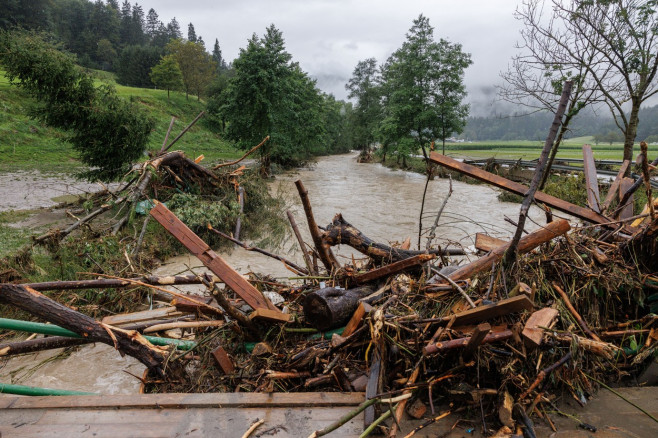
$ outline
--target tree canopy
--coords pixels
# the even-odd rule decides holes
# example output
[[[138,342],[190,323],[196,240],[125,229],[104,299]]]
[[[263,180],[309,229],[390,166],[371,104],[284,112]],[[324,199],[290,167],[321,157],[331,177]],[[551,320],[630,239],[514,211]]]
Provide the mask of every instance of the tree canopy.
[[[112,87],[105,85],[95,88],[91,78],[81,72],[70,55],[65,54],[39,36],[31,33],[0,31],[0,62],[11,82],[23,88],[36,98],[40,104],[31,111],[34,116],[51,126],[63,129],[70,134],[68,139],[80,156],[82,162],[91,168],[81,174],[91,180],[111,180],[121,176],[130,169],[130,165],[142,154],[154,123],[134,106],[118,97]]]

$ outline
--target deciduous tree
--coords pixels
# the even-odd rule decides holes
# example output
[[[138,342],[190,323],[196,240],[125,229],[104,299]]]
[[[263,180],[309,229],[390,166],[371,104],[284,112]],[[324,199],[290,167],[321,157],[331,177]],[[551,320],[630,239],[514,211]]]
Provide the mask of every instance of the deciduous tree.
[[[163,89],[167,89],[168,98],[169,100],[170,90],[177,90],[182,88],[183,83],[181,70],[176,59],[173,55],[168,55],[163,57],[162,57],[159,63],[151,69],[150,78],[155,85]]]

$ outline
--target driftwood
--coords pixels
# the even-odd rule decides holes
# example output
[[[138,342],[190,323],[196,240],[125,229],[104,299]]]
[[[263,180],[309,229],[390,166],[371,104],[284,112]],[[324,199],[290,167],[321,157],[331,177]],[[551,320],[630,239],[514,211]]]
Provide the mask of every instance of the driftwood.
[[[424,353],[429,355],[448,350],[467,347],[472,337],[465,337],[467,338],[462,338],[445,341],[441,341],[427,345],[424,349]],[[510,330],[502,330],[504,331],[489,333],[481,340],[480,344],[499,342],[509,339],[513,336],[513,332]]]
[[[372,288],[366,286],[347,290],[330,287],[318,290],[306,296],[304,303],[303,308],[306,321],[319,330],[326,330],[341,326],[350,320],[359,304],[359,300],[368,296],[374,292]]]
[[[325,231],[322,236],[322,241],[327,245],[333,246],[343,244],[348,245],[371,258],[377,263],[392,263],[422,254],[429,253],[425,251],[416,251],[399,249],[375,242],[346,221],[344,219],[341,214],[337,214],[333,219],[332,223],[327,226]],[[432,254],[455,255],[464,255],[462,249],[453,249],[445,250],[435,249],[428,252]]]
[[[491,173],[479,168],[453,159],[435,152],[430,153],[430,161],[441,165],[447,168],[461,173],[487,183],[519,195],[524,196],[528,191],[528,187],[505,178]],[[587,208],[581,207],[537,190],[534,196],[535,200],[556,209],[593,223],[605,225],[612,220]]]
[[[94,343],[94,340],[61,336],[51,336],[22,341],[9,342],[0,344],[0,357],[4,357],[34,352]],[[180,317],[157,321],[151,321],[128,325],[120,328],[127,330],[133,330],[141,332],[146,329],[156,324],[173,323],[188,320],[193,316],[187,315]]]
[[[308,223],[310,233],[319,256],[327,271],[331,273],[340,269],[340,265],[328,245],[324,241],[321,233],[313,214],[307,190],[305,188],[301,180],[297,180],[295,184],[299,193]]]
[[[562,121],[562,117],[565,112],[573,84],[573,81],[565,81],[560,100],[554,116],[554,119],[539,158],[532,180],[528,189],[524,194],[520,210],[517,228],[509,246],[505,253],[503,264],[508,267],[511,262],[515,261],[517,256],[519,243],[522,236],[529,209],[534,199],[546,168],[548,160],[549,153]]]
[[[311,275],[316,276],[318,275],[314,267],[310,256],[307,250],[298,227],[295,220],[294,216],[290,210],[286,211],[290,224],[299,245],[301,251],[304,258],[305,263]]]
[[[380,279],[380,278],[401,272],[409,269],[416,268],[422,265],[426,262],[434,259],[436,255],[430,254],[421,254],[378,268],[362,274],[359,274],[354,277],[354,281],[358,284],[362,284]]]
[[[257,247],[249,246],[245,243],[241,241],[237,238],[232,237],[214,228],[210,225],[208,225],[208,229],[213,232],[222,237],[232,242],[246,250],[256,252],[275,259],[280,261],[289,268],[293,269],[296,273],[304,275],[308,275],[309,271],[306,269],[283,257],[272,253],[261,248]]]
[[[584,320],[574,307],[565,291],[560,288],[561,287],[554,282],[551,284],[561,297],[565,305],[585,333],[593,339],[600,342],[602,340],[592,331]]]
[[[202,284],[202,282],[196,274],[189,274],[188,275],[170,276],[147,276],[128,279],[123,279],[107,278],[91,280],[57,281],[36,283],[24,283],[22,285],[38,291],[61,290],[92,289],[118,288],[131,287],[140,287],[136,282],[159,286],[172,285],[179,285]],[[218,277],[214,276],[214,281],[220,281]]]
[[[19,285],[0,284],[0,301],[12,305],[59,326],[66,328],[89,340],[100,342],[113,346],[122,353],[128,354],[141,362],[150,370],[160,376],[166,376],[165,363],[168,356],[167,350],[154,346],[137,332],[121,329],[103,324],[83,314],[74,311],[65,306],[54,301],[33,289]],[[175,375],[183,371],[174,363],[168,365]]]
[[[250,306],[255,309],[263,307],[274,310],[278,310],[273,304],[236,271],[231,267],[218,255],[201,239],[160,202],[149,212],[159,223],[177,239],[194,255]]]
[[[519,242],[518,251],[520,254],[528,252],[540,245],[566,233],[570,228],[569,222],[563,219],[558,219],[535,231],[523,237]],[[497,247],[487,255],[478,259],[473,262],[463,266],[447,276],[454,281],[468,278],[473,275],[486,270],[491,269],[493,262],[500,260],[511,244],[509,243]]]
[[[624,160],[615,179],[609,188],[608,192],[604,201],[601,207],[604,212],[608,212],[607,211],[612,202],[618,194],[621,181],[625,174],[630,164],[630,160]]]

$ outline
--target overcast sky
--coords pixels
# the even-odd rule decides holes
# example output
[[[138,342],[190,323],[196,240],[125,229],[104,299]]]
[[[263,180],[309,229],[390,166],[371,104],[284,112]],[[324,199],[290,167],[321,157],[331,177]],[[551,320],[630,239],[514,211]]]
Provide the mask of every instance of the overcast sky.
[[[381,63],[402,44],[413,20],[421,13],[428,17],[434,29],[436,39],[442,38],[462,44],[465,52],[471,53],[474,64],[467,69],[465,77],[472,114],[481,115],[488,113],[495,93],[493,85],[500,82],[499,73],[506,69],[511,56],[516,52],[514,46],[519,37],[520,25],[512,16],[518,2],[510,0],[293,0],[138,0],[146,14],[150,8],[154,8],[165,25],[174,16],[180,24],[183,35],[187,36],[188,23],[193,22],[197,35],[202,36],[209,51],[218,38],[224,58],[228,61],[235,59],[253,33],[263,34],[267,26],[273,23],[283,34],[288,51],[304,70],[317,80],[318,87],[340,99],[346,99],[345,85],[358,61],[374,56]]]

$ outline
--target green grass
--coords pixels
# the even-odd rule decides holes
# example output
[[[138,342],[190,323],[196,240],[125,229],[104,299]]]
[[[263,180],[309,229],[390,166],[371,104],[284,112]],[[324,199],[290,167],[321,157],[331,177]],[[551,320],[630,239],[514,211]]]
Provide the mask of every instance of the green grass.
[[[17,87],[10,84],[4,73],[0,70],[0,171],[10,171],[36,169],[45,172],[75,172],[83,166],[77,159],[77,154],[66,141],[66,133],[46,126],[28,116],[29,108],[36,103],[31,97]],[[148,144],[148,150],[160,150],[172,117],[177,118],[169,138],[170,142],[206,107],[203,101],[199,102],[193,95],[187,100],[184,93],[172,92],[169,100],[166,91],[119,86],[115,84],[118,95],[135,103],[141,108],[147,111],[156,123]],[[223,159],[233,159],[241,156],[242,152],[235,149],[232,144],[222,139],[216,134],[207,129],[202,119],[173,146],[171,150],[182,150],[192,159],[202,154],[205,156],[204,164],[210,164]],[[105,72],[92,72],[97,81],[113,83],[112,75]]]
[[[456,143],[446,144],[446,155],[462,158],[488,158],[493,157],[503,159],[516,159],[520,158],[529,160],[538,158],[544,142],[534,141],[484,141],[482,142]],[[572,158],[582,159],[582,144],[592,144],[594,158],[598,160],[621,160],[623,155],[623,143],[603,144],[595,145],[591,136],[570,139],[562,143],[556,158]],[[649,145],[649,154],[655,156],[658,152],[658,145]],[[635,147],[634,156],[639,152],[639,141]],[[437,151],[441,151],[441,145],[437,145]]]
[[[31,233],[27,230],[9,226],[9,224],[14,223],[27,218],[32,212],[23,210],[25,211],[8,211],[0,212],[0,258],[13,254],[19,249],[29,242]]]

